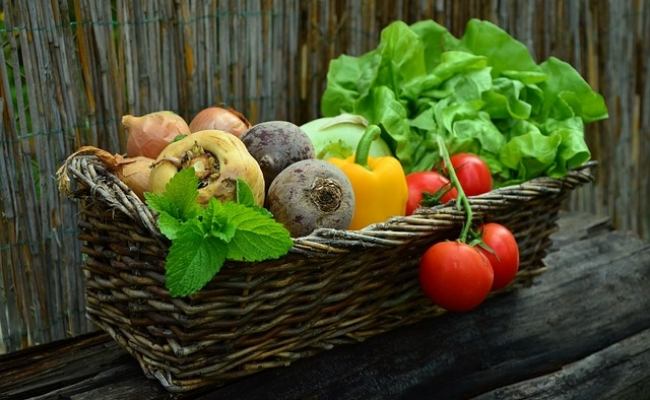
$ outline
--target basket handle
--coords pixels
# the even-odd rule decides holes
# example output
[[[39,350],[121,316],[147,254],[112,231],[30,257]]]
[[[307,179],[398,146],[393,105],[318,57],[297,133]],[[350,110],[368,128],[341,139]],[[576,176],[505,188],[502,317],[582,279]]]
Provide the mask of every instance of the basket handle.
[[[143,227],[156,238],[163,238],[156,225],[156,219],[154,214],[138,196],[125,184],[112,173],[106,163],[105,156],[113,157],[107,152],[97,154],[97,148],[89,146],[84,146],[67,158],[56,174],[59,191],[71,199],[80,199],[88,196],[100,199],[110,207],[121,212]]]

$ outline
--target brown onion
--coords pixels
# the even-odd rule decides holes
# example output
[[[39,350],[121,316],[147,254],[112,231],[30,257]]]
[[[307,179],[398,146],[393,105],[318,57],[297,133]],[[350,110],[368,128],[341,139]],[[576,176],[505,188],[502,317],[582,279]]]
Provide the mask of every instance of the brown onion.
[[[119,160],[115,172],[118,178],[128,186],[140,199],[144,199],[144,192],[150,191],[150,176],[154,160],[146,157],[139,156],[132,158],[123,158]]]
[[[92,146],[83,146],[68,157],[68,160],[76,156],[86,154],[92,154],[99,158],[105,165],[108,170],[112,172],[134,192],[140,199],[144,199],[144,192],[150,191],[150,176],[154,160],[149,158],[140,156],[131,158],[126,158],[119,154],[112,154],[105,150]],[[67,160],[57,172],[59,187],[64,193],[69,193],[70,182],[67,176],[67,168],[68,162]]]
[[[250,122],[246,119],[244,115],[237,111],[231,108],[226,109],[219,107],[209,107],[199,112],[191,121],[189,127],[191,132],[196,132],[206,130],[219,130],[228,132],[240,138],[251,126]]]
[[[185,120],[178,115],[170,111],[160,111],[138,117],[130,115],[123,116],[122,123],[128,134],[127,147],[127,155],[130,157],[142,156],[154,159],[158,156],[163,149],[179,135],[187,135],[191,133],[190,129]]]

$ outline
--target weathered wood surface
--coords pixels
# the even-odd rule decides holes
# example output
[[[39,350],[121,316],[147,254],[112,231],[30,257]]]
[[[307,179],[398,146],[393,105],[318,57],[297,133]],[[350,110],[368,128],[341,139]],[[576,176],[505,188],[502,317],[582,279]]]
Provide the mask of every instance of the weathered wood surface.
[[[462,398],[477,396],[488,399],[537,398],[641,398],[650,392],[650,293],[650,244],[630,234],[609,230],[605,219],[572,214],[561,218],[562,229],[554,236],[561,245],[547,257],[548,271],[530,288],[492,299],[472,313],[448,315],[389,332],[356,345],[342,346],[284,368],[265,371],[220,388],[212,388],[185,398],[263,399]],[[104,335],[92,334],[81,339],[52,344],[0,357],[0,399],[158,399],[171,398],[156,382],[145,379],[136,363]]]
[[[650,385],[650,329],[645,329],[639,333],[629,337],[585,358],[568,365],[557,371],[547,375],[520,382],[488,392],[478,397],[477,400],[525,398],[551,399],[556,400],[576,398],[576,387],[580,390],[579,397],[587,399],[639,399],[648,398]],[[612,380],[617,380],[621,377],[625,378],[613,385]]]

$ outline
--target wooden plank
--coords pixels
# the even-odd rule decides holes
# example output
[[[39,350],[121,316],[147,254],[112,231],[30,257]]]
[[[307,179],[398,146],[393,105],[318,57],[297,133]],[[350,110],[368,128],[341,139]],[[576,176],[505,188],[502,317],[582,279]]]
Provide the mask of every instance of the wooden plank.
[[[550,374],[524,381],[488,392],[477,397],[476,400],[518,399],[547,399],[558,400],[575,398],[577,393],[581,398],[590,399],[639,399],[647,397],[650,392],[650,330],[646,329],[640,332],[576,362],[564,366],[559,370]],[[622,375],[626,379],[619,379]]]
[[[142,385],[142,379],[136,375],[137,371],[126,371],[117,368],[107,371],[108,373],[103,374],[108,384],[100,387],[95,387],[91,390],[81,392],[69,396],[70,400],[103,400],[126,399],[151,400],[174,399],[178,397],[168,393],[160,386]],[[131,376],[124,380],[120,380],[116,379],[124,376],[125,373]],[[49,399],[55,399],[50,394],[40,399],[44,400]],[[32,400],[39,400],[39,398],[35,398]]]
[[[550,251],[559,250],[564,246],[578,240],[581,240],[600,233],[603,231],[612,229],[611,220],[607,217],[600,217],[591,215],[586,213],[574,212],[561,212],[558,222],[558,231],[553,234],[553,239]]]
[[[10,354],[0,357],[0,374],[3,378],[0,382],[0,399],[20,399],[42,394],[61,387],[71,385],[89,378],[109,384],[97,377],[112,366],[119,365],[120,370],[130,371],[132,376],[135,371],[137,364],[106,335],[90,334],[89,336],[57,342],[49,346],[37,347],[23,351]]]

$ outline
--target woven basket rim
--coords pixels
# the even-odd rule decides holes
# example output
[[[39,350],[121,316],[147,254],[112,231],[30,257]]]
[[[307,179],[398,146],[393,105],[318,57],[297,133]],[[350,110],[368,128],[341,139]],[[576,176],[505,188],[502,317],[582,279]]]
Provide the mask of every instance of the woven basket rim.
[[[308,235],[292,238],[293,246],[289,253],[299,253],[310,255],[331,255],[347,253],[358,247],[386,247],[399,246],[430,233],[432,224],[455,226],[465,218],[464,213],[456,208],[456,202],[453,200],[445,204],[420,208],[411,216],[395,216],[384,222],[370,225],[358,230],[347,230],[328,228],[318,228]],[[76,199],[91,196],[124,213],[158,239],[166,240],[157,227],[155,213],[128,187],[106,168],[99,158],[94,155],[81,154],[68,157],[57,173],[57,177],[60,191],[72,199]],[[541,195],[554,194],[560,195],[568,190],[594,180],[593,171],[599,162],[591,160],[567,173],[564,177],[558,178],[543,176],[518,184],[498,188],[478,196],[467,196],[475,215],[475,220],[481,219],[485,213],[508,209],[510,205],[531,200]],[[81,190],[71,190],[71,177],[84,185]]]

